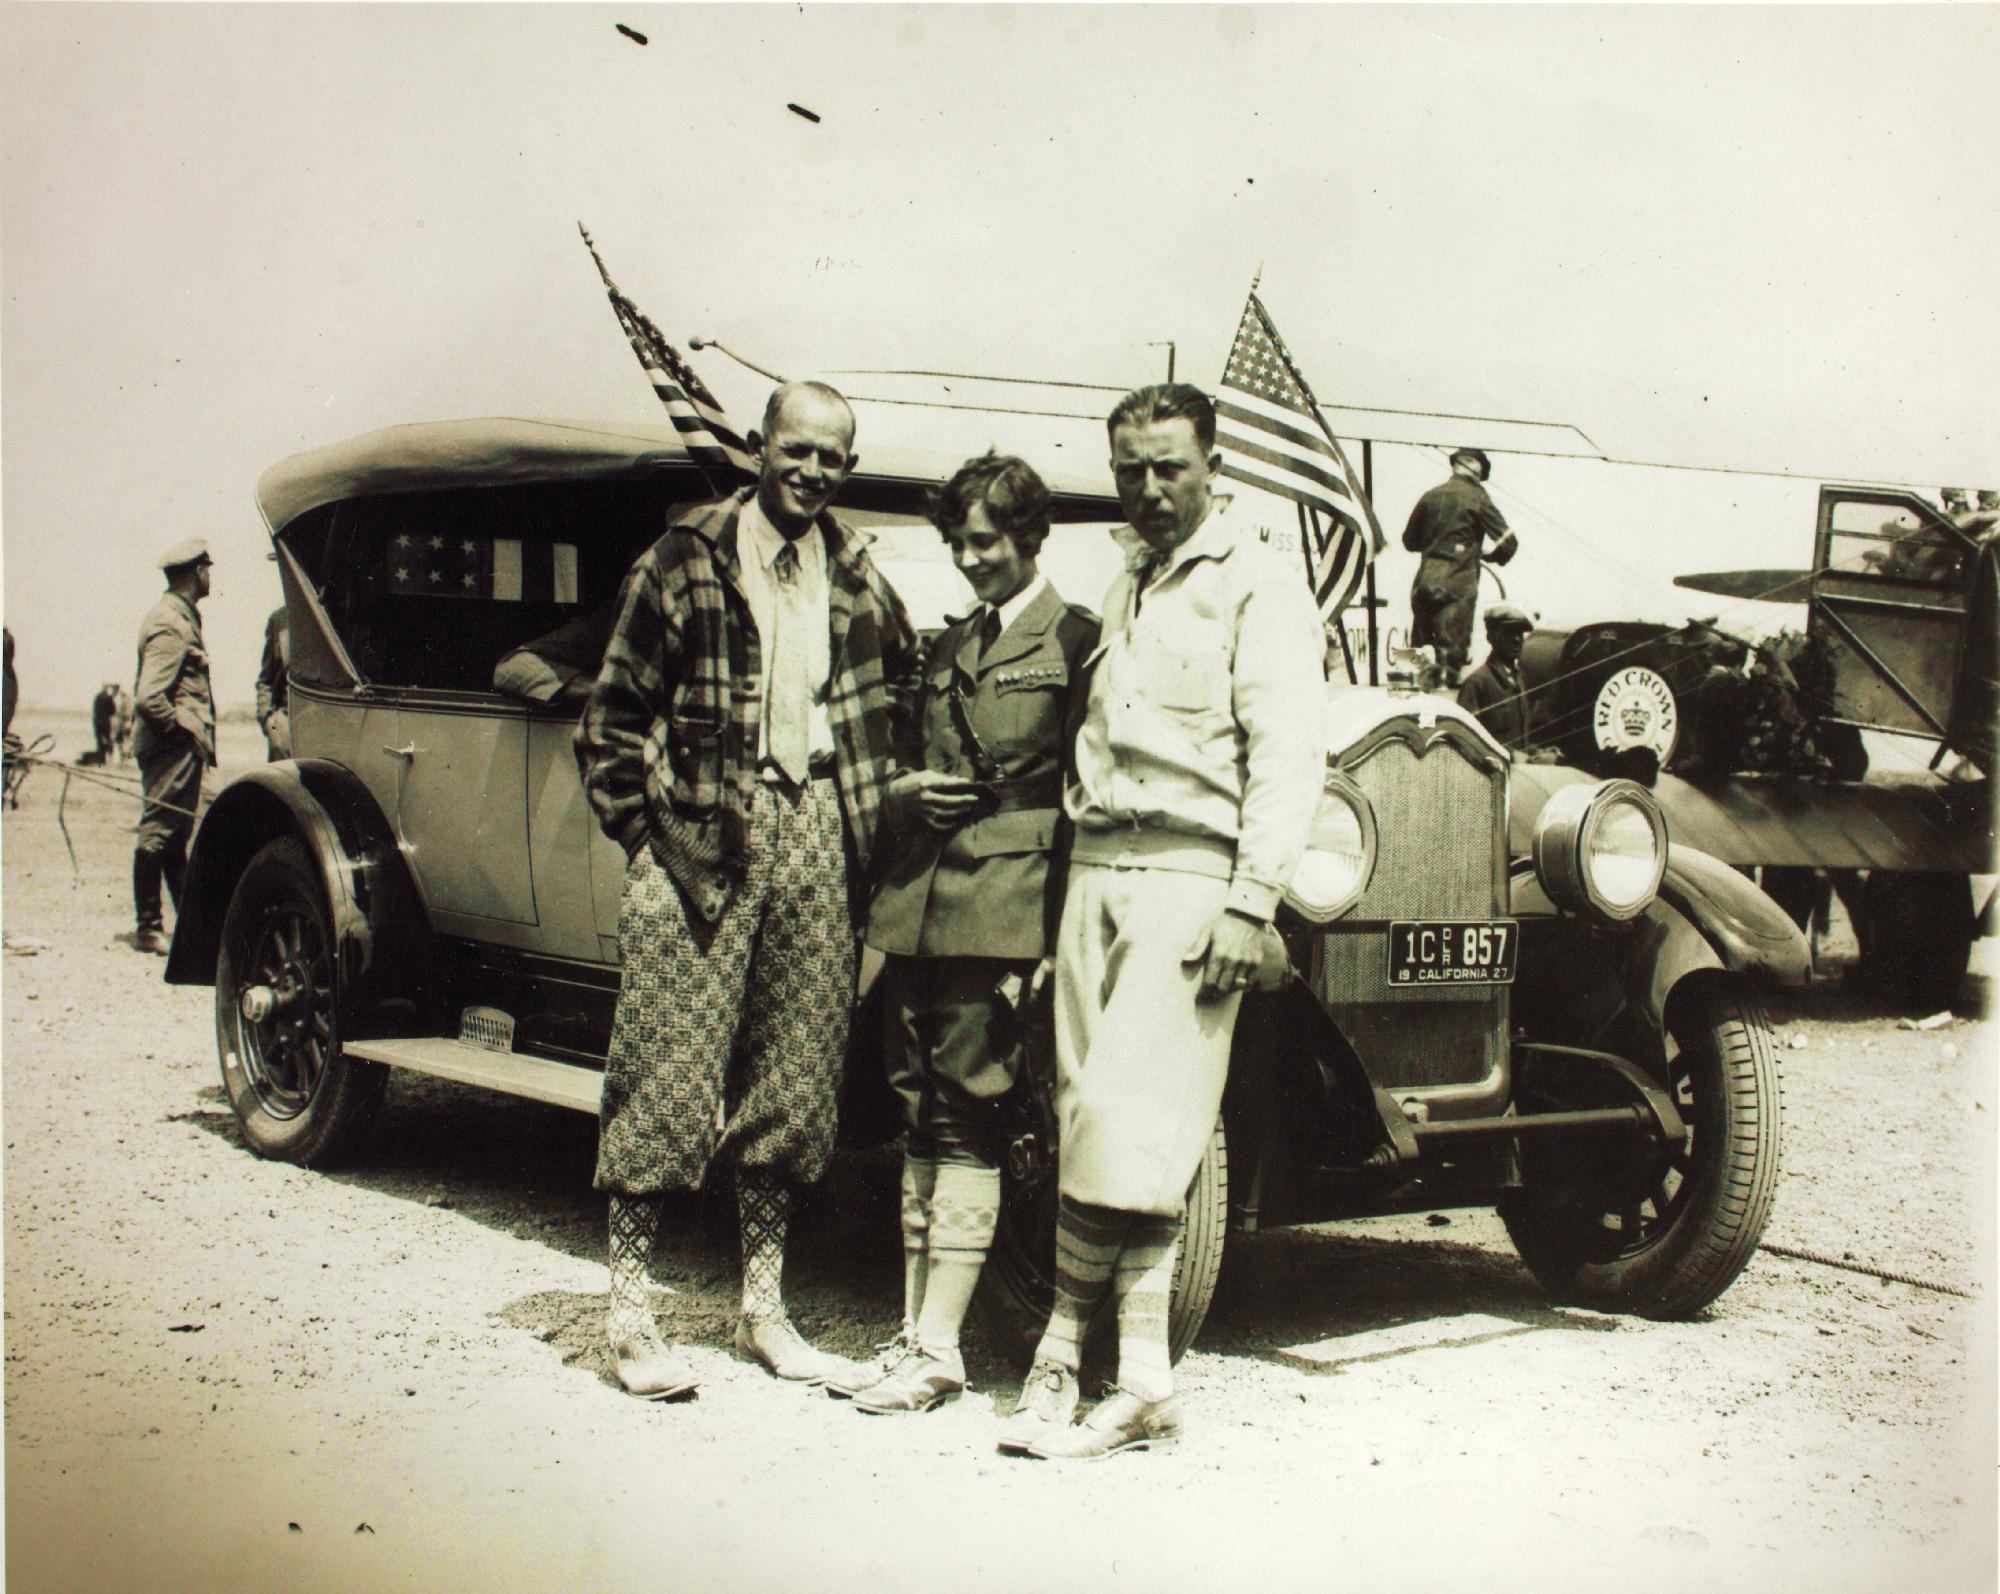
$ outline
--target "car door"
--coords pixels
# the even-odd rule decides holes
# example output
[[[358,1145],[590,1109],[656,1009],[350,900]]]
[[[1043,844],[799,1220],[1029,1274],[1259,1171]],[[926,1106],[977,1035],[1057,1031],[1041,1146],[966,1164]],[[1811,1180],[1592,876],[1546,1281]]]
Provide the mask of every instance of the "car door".
[[[395,814],[400,840],[435,923],[447,933],[489,934],[491,922],[534,924],[537,918],[529,851],[527,777],[528,717],[524,707],[490,696],[408,692],[398,702],[396,734],[389,756],[402,766]]]

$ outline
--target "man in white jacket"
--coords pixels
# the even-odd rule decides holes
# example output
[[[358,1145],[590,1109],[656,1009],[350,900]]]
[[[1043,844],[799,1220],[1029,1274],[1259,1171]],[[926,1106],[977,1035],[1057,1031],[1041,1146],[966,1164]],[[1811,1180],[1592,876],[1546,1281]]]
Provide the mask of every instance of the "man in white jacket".
[[[1300,573],[1238,527],[1213,489],[1219,466],[1212,401],[1184,383],[1132,392],[1110,415],[1111,466],[1129,524],[1118,533],[1128,567],[1110,586],[1065,807],[1076,830],[1055,962],[1060,1204],[1056,1304],[1002,1449],[1057,1460],[1172,1441],[1180,1433],[1167,1344],[1169,1296],[1185,1198],[1219,1111],[1238,1007],[1265,951],[1278,901],[1305,848],[1324,779],[1323,630]],[[1081,1334],[1107,1289],[1117,1302],[1119,1388],[1080,1424],[1073,1424]]]

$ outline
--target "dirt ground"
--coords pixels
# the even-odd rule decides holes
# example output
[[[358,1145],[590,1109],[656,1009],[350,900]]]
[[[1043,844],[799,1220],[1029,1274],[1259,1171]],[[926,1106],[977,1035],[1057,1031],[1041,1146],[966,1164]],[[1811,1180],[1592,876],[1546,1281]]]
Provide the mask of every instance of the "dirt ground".
[[[399,1075],[369,1153],[326,1174],[260,1161],[243,1149],[219,1087],[208,991],[165,986],[160,963],[129,948],[130,800],[73,787],[66,810],[82,873],[74,878],[54,816],[59,777],[39,771],[4,822],[5,1452],[7,1577],[11,1589],[1117,1589],[1320,1588],[1970,1590],[1995,1587],[1994,1027],[1968,1018],[1914,1033],[1829,979],[1772,1007],[1785,1042],[1785,1173],[1767,1240],[1975,1292],[1971,1299],[1763,1253],[1701,1321],[1667,1325],[1549,1307],[1487,1213],[1328,1226],[1235,1240],[1213,1316],[1180,1372],[1191,1432],[1180,1451],[1067,1469],[997,1457],[991,1435],[1013,1387],[975,1328],[970,1397],[922,1418],[870,1421],[840,1403],[782,1388],[730,1358],[734,1246],[723,1202],[675,1207],[656,1267],[662,1309],[693,1343],[705,1380],[698,1400],[661,1408],[621,1396],[600,1353],[603,1204],[589,1189],[595,1124],[574,1114]],[[801,1327],[828,1347],[859,1355],[892,1327],[899,1286],[891,1159],[845,1157],[795,1242],[787,1289]],[[25,715],[15,728],[79,746],[81,722]],[[2000,956],[1985,942],[1964,1013],[1992,992]],[[247,763],[255,740],[237,727],[224,751]]]

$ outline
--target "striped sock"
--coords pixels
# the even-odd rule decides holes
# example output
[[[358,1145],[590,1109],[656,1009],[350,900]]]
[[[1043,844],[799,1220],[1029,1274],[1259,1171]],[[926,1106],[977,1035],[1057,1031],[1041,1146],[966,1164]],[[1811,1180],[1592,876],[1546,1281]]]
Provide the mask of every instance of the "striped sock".
[[[737,1179],[742,1258],[742,1313],[753,1324],[783,1320],[785,1313],[782,1296],[782,1268],[792,1197],[791,1187],[780,1177],[761,1170],[739,1169]]]
[[[1076,1371],[1080,1367],[1082,1337],[1107,1288],[1130,1215],[1113,1209],[1088,1205],[1063,1196],[1059,1202],[1056,1244],[1056,1286],[1054,1307],[1035,1357]]]
[[[606,1325],[607,1338],[614,1343],[653,1331],[655,1325],[648,1297],[650,1264],[662,1207],[658,1196],[631,1197],[612,1192],[609,1198],[609,1247],[610,1303]]]
[[[915,1339],[916,1325],[925,1299],[928,1239],[931,1222],[931,1207],[940,1167],[936,1161],[906,1154],[902,1172],[900,1217],[904,1264],[903,1332],[906,1339]]]
[[[1173,1393],[1169,1346],[1169,1305],[1178,1243],[1181,1232],[1181,1217],[1133,1216],[1114,1270],[1113,1288],[1117,1303],[1119,1339],[1119,1387],[1145,1401],[1159,1401]]]
[[[948,1162],[939,1165],[931,1216],[926,1287],[916,1335],[918,1343],[934,1357],[958,1350],[960,1330],[996,1229],[1000,1192],[999,1169],[975,1164]]]

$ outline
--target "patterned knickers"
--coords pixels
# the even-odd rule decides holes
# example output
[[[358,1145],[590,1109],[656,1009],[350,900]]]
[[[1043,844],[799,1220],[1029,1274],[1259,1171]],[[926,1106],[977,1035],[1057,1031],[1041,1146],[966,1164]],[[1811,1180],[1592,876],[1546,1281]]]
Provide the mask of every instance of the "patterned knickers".
[[[843,830],[836,787],[816,780],[792,794],[758,782],[749,815],[746,872],[715,925],[689,913],[677,886],[643,846],[627,867],[619,926],[622,978],[602,1099],[597,1188],[632,1196],[699,1187],[716,1153],[726,1148],[740,1167],[768,1170],[804,1184],[820,1178],[832,1150],[855,976],[853,935],[846,896]]]

